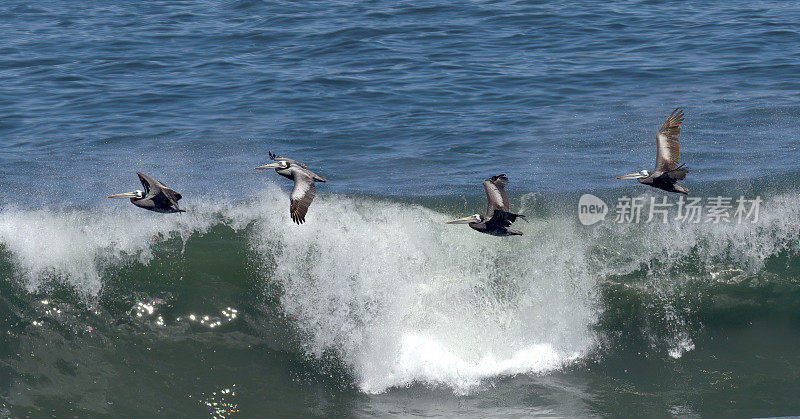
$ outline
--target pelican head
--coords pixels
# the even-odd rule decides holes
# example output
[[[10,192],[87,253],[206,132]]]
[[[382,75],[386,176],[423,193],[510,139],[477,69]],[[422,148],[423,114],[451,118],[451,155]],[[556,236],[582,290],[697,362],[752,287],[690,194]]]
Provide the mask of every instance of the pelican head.
[[[622,176],[616,178],[618,179],[639,179],[646,178],[650,176],[650,172],[647,170],[641,170],[640,172],[636,173],[629,174]]]
[[[278,161],[264,165],[253,168],[256,169],[268,169],[273,168],[277,170],[289,168],[290,164],[288,161],[282,160],[278,160]]]
[[[136,191],[119,194],[113,195],[108,196],[108,198],[125,198],[138,199],[142,199],[146,196],[145,195],[144,191],[140,190],[134,190]]]
[[[452,220],[445,223],[450,224],[466,224],[474,222],[479,224],[482,220],[482,219],[481,215],[477,214],[475,214],[470,216],[458,219]]]

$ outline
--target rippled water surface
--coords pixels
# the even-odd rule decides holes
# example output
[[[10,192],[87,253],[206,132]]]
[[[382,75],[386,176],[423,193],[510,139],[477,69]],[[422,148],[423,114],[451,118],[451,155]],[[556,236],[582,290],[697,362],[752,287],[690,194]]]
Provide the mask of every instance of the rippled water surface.
[[[524,189],[573,189],[591,185],[612,186],[619,169],[651,166],[653,133],[673,107],[685,106],[687,115],[682,135],[683,159],[702,172],[703,179],[735,179],[795,168],[799,141],[796,131],[800,77],[797,23],[800,10],[785,2],[477,2],[468,4],[395,2],[150,1],[145,3],[109,2],[10,2],[0,5],[0,22],[4,36],[0,66],[0,135],[3,141],[2,176],[16,191],[29,188],[75,196],[62,189],[89,182],[89,191],[119,184],[136,168],[174,178],[185,188],[202,191],[219,185],[228,189],[262,182],[246,172],[270,150],[312,162],[335,179],[328,187],[339,192],[425,194],[461,191],[496,170],[507,171]]]
[[[800,8],[791,2],[555,1],[408,2],[302,1],[9,1],[0,4],[0,328],[0,416],[266,415],[617,416],[639,411],[644,416],[770,416],[800,413],[800,332],[799,237]],[[653,166],[655,132],[673,107],[684,107],[680,157],[692,170],[684,183],[696,196],[762,196],[761,220],[751,224],[579,225],[573,209],[581,193],[596,193],[611,203],[621,195],[665,196],[614,177]],[[443,222],[484,208],[481,180],[498,173],[509,174],[512,207],[528,214],[529,223],[516,223],[525,236],[505,240]],[[286,216],[288,182],[272,173],[251,169],[267,162],[268,150],[304,161],[325,178],[304,225],[296,227]],[[138,188],[135,171],[147,172],[183,194],[187,214],[152,214],[104,196]]]

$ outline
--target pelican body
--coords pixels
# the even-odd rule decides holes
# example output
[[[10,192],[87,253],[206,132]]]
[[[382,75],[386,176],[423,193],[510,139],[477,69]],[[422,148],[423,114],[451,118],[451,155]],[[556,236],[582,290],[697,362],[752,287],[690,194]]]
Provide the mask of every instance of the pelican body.
[[[179,208],[177,203],[182,197],[182,195],[167,187],[162,183],[147,175],[137,172],[137,174],[145,190],[136,190],[132,192],[108,196],[108,198],[130,198],[131,203],[138,207],[152,211],[162,213],[172,213],[185,212],[185,210]]]
[[[637,179],[640,183],[670,192],[689,194],[689,189],[676,184],[678,180],[684,180],[689,170],[685,165],[679,165],[679,145],[678,136],[683,119],[683,111],[676,107],[662,125],[656,136],[656,145],[657,151],[655,167],[652,172],[645,170],[639,172],[618,177],[617,179]]]
[[[446,222],[449,224],[467,224],[473,229],[480,232],[496,236],[508,236],[521,235],[524,233],[510,228],[511,224],[518,218],[524,218],[524,215],[509,212],[509,200],[504,188],[509,181],[505,174],[500,174],[487,179],[483,183],[488,202],[487,207],[487,211],[485,215],[475,214],[471,216]]]
[[[290,214],[291,218],[295,223],[300,224],[305,223],[305,216],[311,203],[315,196],[315,182],[326,182],[326,179],[314,173],[304,164],[294,160],[277,156],[270,152],[269,157],[276,162],[257,167],[254,169],[265,169],[274,168],[277,173],[282,176],[294,181],[294,186],[290,196]]]

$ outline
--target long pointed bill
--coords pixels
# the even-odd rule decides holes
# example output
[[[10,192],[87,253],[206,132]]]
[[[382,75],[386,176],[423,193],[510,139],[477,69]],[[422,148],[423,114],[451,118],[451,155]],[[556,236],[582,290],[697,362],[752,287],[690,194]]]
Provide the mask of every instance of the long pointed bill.
[[[629,174],[615,178],[618,179],[637,179],[643,177],[640,173],[632,173],[634,174]]]
[[[138,195],[134,192],[127,192],[129,193],[125,193],[113,195],[108,196],[108,198],[136,198]]]
[[[446,222],[446,224],[465,224],[474,221],[474,217],[470,216],[462,218],[453,220]]]
[[[257,169],[264,169],[277,168],[281,167],[279,163],[272,163],[261,166],[255,167],[254,170]]]

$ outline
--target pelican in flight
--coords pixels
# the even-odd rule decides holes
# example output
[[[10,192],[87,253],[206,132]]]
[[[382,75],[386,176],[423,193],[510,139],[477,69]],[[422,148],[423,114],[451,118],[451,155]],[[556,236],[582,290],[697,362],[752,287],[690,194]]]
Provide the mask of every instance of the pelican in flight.
[[[680,131],[680,126],[684,119],[682,110],[675,108],[658,131],[656,138],[657,153],[655,167],[653,173],[646,170],[616,178],[618,179],[637,179],[641,183],[670,192],[689,194],[689,189],[675,184],[679,180],[684,180],[689,169],[683,165],[678,165],[679,157],[679,146],[678,135]]]
[[[305,216],[311,203],[315,196],[315,182],[326,182],[326,179],[314,173],[304,164],[294,160],[277,156],[269,151],[269,157],[276,162],[257,167],[254,169],[265,169],[274,168],[278,174],[294,181],[294,186],[290,196],[290,215],[293,221],[298,224],[305,222]]]
[[[503,236],[522,235],[523,233],[509,228],[514,221],[519,217],[524,219],[524,215],[509,212],[509,200],[504,188],[509,181],[505,174],[500,174],[487,179],[483,182],[483,186],[487,195],[488,203],[486,215],[475,214],[471,216],[458,219],[446,222],[449,224],[463,224],[467,223],[471,228],[480,232],[497,236]]]
[[[167,187],[162,183],[142,173],[136,172],[145,190],[137,190],[131,192],[108,196],[108,198],[129,198],[133,204],[141,208],[161,213],[168,213],[185,212],[185,210],[179,208],[177,202],[182,198],[181,194]]]

